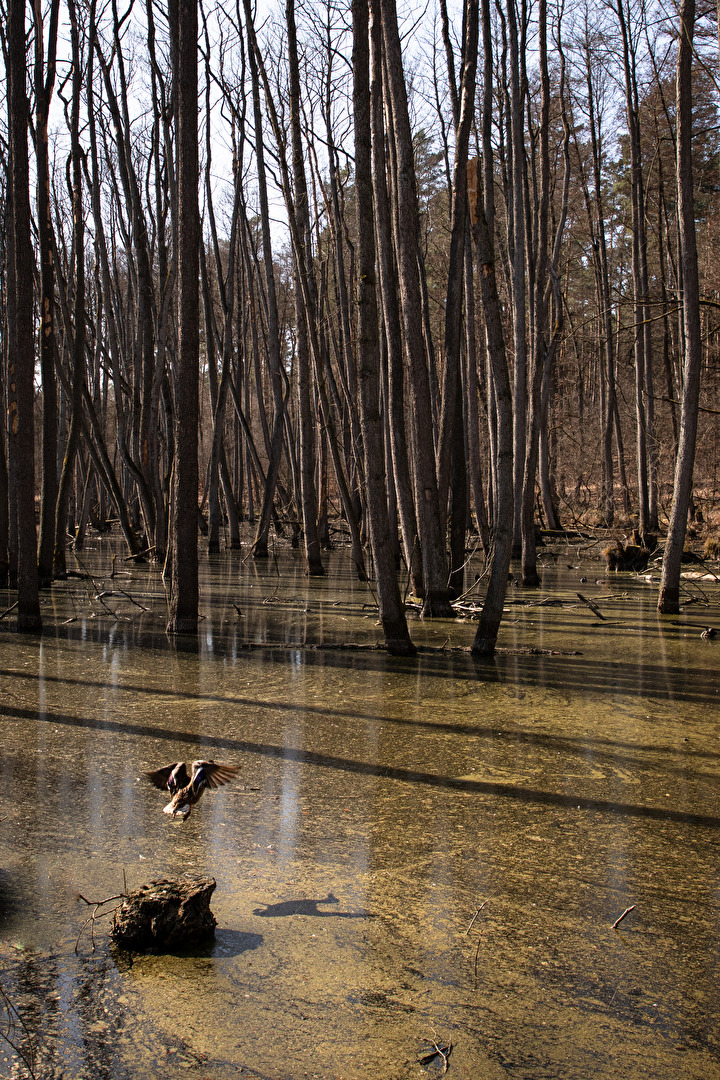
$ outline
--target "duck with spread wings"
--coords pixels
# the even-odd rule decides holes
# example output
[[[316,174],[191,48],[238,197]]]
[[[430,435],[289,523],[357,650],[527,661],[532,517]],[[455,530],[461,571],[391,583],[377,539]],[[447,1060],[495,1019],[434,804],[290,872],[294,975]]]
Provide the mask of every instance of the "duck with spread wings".
[[[196,760],[191,763],[175,762],[144,774],[158,789],[170,791],[171,801],[163,808],[163,812],[174,818],[181,816],[183,821],[187,820],[194,806],[207,788],[213,789],[232,781],[241,767],[208,760]]]

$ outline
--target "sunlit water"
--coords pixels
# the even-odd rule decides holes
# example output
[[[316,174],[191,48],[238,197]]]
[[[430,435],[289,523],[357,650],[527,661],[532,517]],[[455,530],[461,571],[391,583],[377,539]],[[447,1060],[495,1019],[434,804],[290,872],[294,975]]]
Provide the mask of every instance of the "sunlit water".
[[[698,598],[677,619],[655,614],[656,589],[630,575],[602,576],[599,563],[579,565],[571,550],[545,570],[540,591],[511,588],[496,659],[480,663],[469,657],[474,621],[412,622],[413,638],[424,648],[414,660],[389,659],[382,651],[336,647],[379,641],[372,592],[353,580],[345,554],[333,553],[328,579],[307,581],[298,554],[286,551],[259,568],[244,552],[202,561],[202,622],[196,648],[165,636],[166,596],[157,569],[117,563],[111,579],[108,544],[98,542],[78,566],[93,578],[70,580],[42,596],[46,631],[40,638],[15,635],[10,614],[0,624],[0,985],[34,1036],[29,1042],[0,1001],[0,1076],[28,1076],[3,1036],[34,1056],[35,1076],[88,1080],[162,1077],[388,1080],[441,1075],[443,1057],[420,1063],[436,1043],[451,1047],[448,1074],[462,1079],[720,1078],[718,707],[720,640],[701,640],[703,626],[720,622],[716,585],[690,586]],[[82,930],[92,902],[186,870],[215,877],[216,941],[191,955],[133,956],[112,951],[106,919]],[[206,795],[185,825],[163,816],[164,796],[141,777],[142,770],[197,756],[242,764],[238,782]],[[577,590],[602,605],[603,622],[576,598]]]

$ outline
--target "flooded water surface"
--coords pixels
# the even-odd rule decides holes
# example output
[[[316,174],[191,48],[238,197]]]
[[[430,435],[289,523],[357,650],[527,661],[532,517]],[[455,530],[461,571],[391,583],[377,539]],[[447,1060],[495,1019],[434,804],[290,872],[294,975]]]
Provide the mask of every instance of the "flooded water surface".
[[[269,1080],[399,1080],[446,1075],[462,1080],[615,1078],[630,1080],[709,1080],[720,1077],[719,640],[701,639],[702,626],[720,622],[717,585],[702,583],[702,599],[673,619],[656,616],[656,589],[626,574],[579,585],[581,569],[547,568],[540,591],[512,590],[494,661],[471,660],[472,619],[411,624],[420,656],[399,661],[369,647],[380,638],[371,590],[355,582],[337,552],[327,579],[307,581],[291,552],[260,568],[229,555],[203,562],[202,627],[194,647],[164,635],[166,596],[157,570],[142,566],[110,578],[110,554],[100,542],[78,568],[93,575],[57,586],[42,599],[46,630],[41,638],[18,636],[0,622],[0,989],[0,1077],[29,1076],[13,1046],[22,1051],[37,1077],[97,1080],[260,1077]],[[215,877],[216,939],[190,954],[130,956],[113,948],[106,919],[84,927],[95,902],[183,872]],[[210,758],[243,766],[235,782],[206,794],[185,824],[161,813],[166,799],[141,774],[171,761]],[[576,598],[577,588],[601,607],[603,622]]]

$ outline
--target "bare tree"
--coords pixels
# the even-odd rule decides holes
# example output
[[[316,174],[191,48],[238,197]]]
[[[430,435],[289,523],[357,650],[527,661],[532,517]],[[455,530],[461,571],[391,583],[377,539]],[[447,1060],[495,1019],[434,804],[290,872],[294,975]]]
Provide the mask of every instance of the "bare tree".
[[[676,86],[676,115],[678,214],[683,283],[683,318],[685,353],[683,367],[683,386],[679,444],[676,462],[673,501],[663,563],[658,604],[659,612],[674,614],[679,611],[679,592],[681,561],[691,496],[697,434],[702,347],[692,159],[692,118],[693,114],[692,79],[693,43],[696,12],[695,0],[682,0],[679,16],[678,48]]]
[[[477,184],[475,205],[472,218],[479,272],[485,329],[485,342],[493,387],[497,432],[495,472],[495,511],[493,525],[493,547],[487,593],[472,648],[473,656],[489,656],[494,653],[504,605],[513,540],[514,514],[513,487],[513,402],[506,353],[501,309],[497,285],[493,236],[495,212],[493,155],[492,148],[493,64],[492,32],[489,0],[482,0],[480,5],[484,61],[482,133],[482,181]]]
[[[57,390],[55,374],[55,278],[54,273],[48,135],[48,117],[55,80],[57,36],[60,0],[52,0],[49,19],[47,53],[45,58],[43,9],[40,0],[33,0],[35,39],[34,82],[35,104],[35,147],[37,167],[36,195],[40,280],[40,320],[39,347],[43,400],[42,425],[42,487],[38,552],[38,572],[41,585],[47,586],[52,578],[55,516],[58,483],[57,470]]]
[[[377,586],[379,607],[387,651],[395,655],[414,655],[416,650],[411,641],[398,586],[393,552],[389,534],[390,527],[384,464],[383,433],[380,412],[380,359],[373,220],[370,84],[369,79],[369,27],[368,0],[353,0],[353,100],[355,131],[355,182],[358,223],[357,251],[358,269],[357,301],[358,305],[358,376],[362,433],[365,463],[365,491],[370,542]]]
[[[394,174],[394,216],[401,312],[405,351],[410,370],[415,440],[413,457],[415,489],[415,505],[423,570],[423,612],[425,616],[448,617],[453,614],[448,595],[448,571],[435,465],[430,379],[422,324],[419,315],[423,308],[419,276],[418,211],[417,190],[412,138],[397,16],[394,0],[380,0],[388,102],[393,126],[393,151],[396,158]]]
[[[10,542],[16,553],[18,609],[17,624],[19,630],[34,631],[41,629],[38,586],[36,527],[35,523],[34,424],[33,262],[30,225],[29,170],[27,137],[29,110],[26,88],[25,15],[25,0],[10,0],[7,29],[8,53],[7,58],[11,185],[10,208],[10,246],[13,265],[8,300],[8,328],[9,344],[7,397],[9,426],[9,462],[15,517],[10,523]]]
[[[197,0],[173,0],[170,22],[175,38],[173,51],[176,117],[177,190],[178,206],[177,311],[178,345],[175,385],[176,424],[171,529],[171,591],[168,629],[174,633],[196,633],[198,617],[198,479],[199,367],[199,296],[198,292],[200,224],[198,198],[198,21]]]

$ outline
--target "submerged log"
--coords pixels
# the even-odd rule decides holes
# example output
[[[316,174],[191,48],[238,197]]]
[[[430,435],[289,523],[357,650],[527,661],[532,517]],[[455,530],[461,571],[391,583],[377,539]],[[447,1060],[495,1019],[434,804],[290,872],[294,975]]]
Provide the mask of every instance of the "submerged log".
[[[136,952],[184,947],[214,936],[216,920],[209,907],[210,898],[216,886],[214,878],[187,876],[177,880],[160,880],[152,882],[127,896],[115,913],[111,936],[119,945]]]

